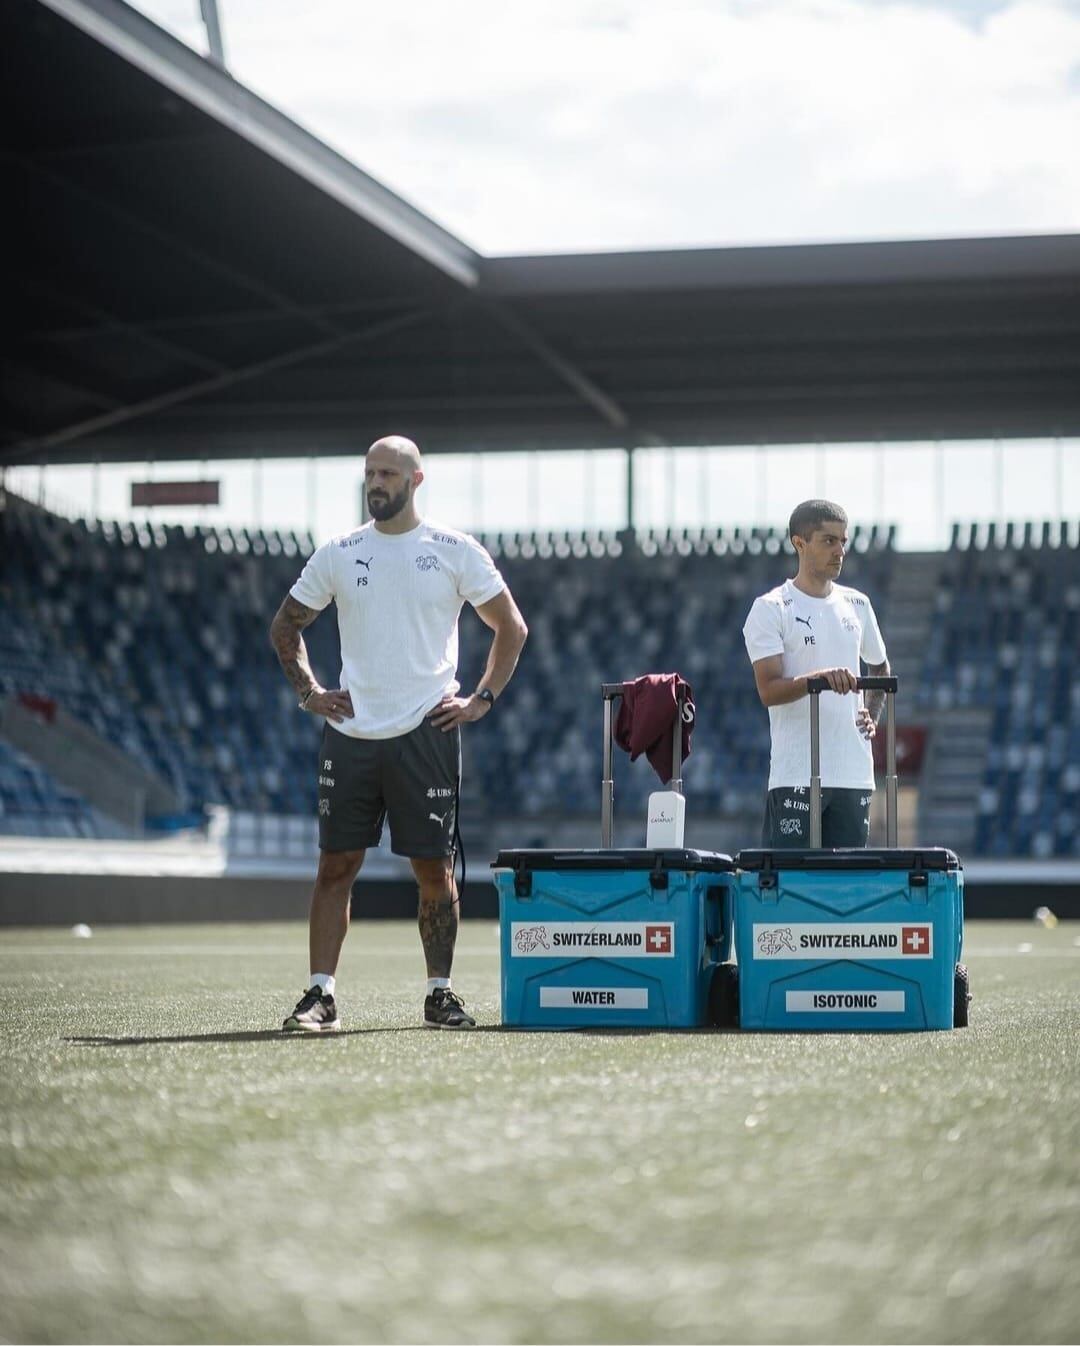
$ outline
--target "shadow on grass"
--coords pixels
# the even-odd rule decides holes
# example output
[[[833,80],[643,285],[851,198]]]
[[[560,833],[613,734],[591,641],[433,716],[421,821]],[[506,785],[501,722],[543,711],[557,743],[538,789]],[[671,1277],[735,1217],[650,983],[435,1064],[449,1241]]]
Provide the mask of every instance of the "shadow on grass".
[[[546,1029],[541,1031],[557,1031],[581,1036],[607,1038],[614,1037],[701,1036],[721,1036],[733,1033],[742,1035],[738,1029],[708,1025],[676,1026],[608,1027],[598,1026],[552,1030]],[[538,1031],[530,1029],[520,1029],[519,1031]]]
[[[76,1035],[64,1037],[60,1040],[68,1044],[98,1047],[121,1047],[162,1044],[180,1044],[266,1042],[329,1041],[355,1036],[391,1033],[434,1032],[421,1025],[401,1025],[403,1026],[362,1028],[321,1033],[293,1032],[286,1033],[279,1029],[154,1036],[86,1036]],[[479,1033],[502,1032],[502,1026],[478,1026],[471,1030],[457,1030],[461,1032]]]

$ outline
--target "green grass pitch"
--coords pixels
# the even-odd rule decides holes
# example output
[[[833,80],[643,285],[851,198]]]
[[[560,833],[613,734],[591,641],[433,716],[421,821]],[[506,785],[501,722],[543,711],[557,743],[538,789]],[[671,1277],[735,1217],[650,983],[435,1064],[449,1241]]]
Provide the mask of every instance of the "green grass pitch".
[[[306,936],[302,925],[100,928],[86,941],[57,930],[0,933],[0,1339],[5,1341],[438,1342],[1075,1342],[1080,1334],[1080,940],[1077,925],[969,924],[966,951],[976,997],[967,1031],[906,1035],[770,1035],[727,1033],[523,1033],[498,1030],[498,940],[492,923],[463,925],[454,982],[482,1022],[475,1034],[434,1033],[419,1027],[423,986],[418,936],[409,924],[356,922],[345,950],[338,997],[348,1032],[329,1038],[284,1037],[272,1031],[304,987]]]

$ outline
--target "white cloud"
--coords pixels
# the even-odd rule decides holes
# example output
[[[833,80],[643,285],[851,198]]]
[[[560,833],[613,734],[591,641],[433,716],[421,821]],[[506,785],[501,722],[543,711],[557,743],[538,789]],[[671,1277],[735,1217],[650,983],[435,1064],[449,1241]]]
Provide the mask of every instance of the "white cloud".
[[[530,7],[489,0],[456,5],[424,0],[393,8],[331,0],[219,0],[232,72],[485,253],[1044,231],[1080,229],[1080,6],[1059,0],[929,3],[912,0],[747,0],[659,6],[652,0],[552,0]],[[190,41],[195,0],[146,0],[142,7]]]

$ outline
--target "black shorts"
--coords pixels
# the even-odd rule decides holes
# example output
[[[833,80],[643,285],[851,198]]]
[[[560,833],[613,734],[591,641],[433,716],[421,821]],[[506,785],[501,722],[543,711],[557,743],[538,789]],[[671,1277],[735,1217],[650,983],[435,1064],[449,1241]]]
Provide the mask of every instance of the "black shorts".
[[[869,840],[872,789],[822,788],[822,848],[839,848],[866,847]],[[762,838],[763,847],[770,849],[810,847],[810,790],[809,786],[772,789],[768,792]]]
[[[453,854],[460,773],[460,732],[457,727],[445,733],[425,719],[417,728],[401,736],[381,740],[359,739],[337,732],[328,721],[325,726],[320,753],[318,780],[319,843],[321,850],[335,852],[367,849],[379,845],[385,818],[389,820],[392,852],[410,858],[441,858]]]

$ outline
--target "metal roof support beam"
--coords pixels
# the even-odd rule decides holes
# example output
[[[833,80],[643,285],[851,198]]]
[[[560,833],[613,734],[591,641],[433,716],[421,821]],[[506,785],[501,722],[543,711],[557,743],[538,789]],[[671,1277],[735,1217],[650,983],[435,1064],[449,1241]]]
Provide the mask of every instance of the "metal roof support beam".
[[[521,341],[563,382],[610,425],[617,430],[630,430],[630,418],[618,402],[605,392],[575,365],[556,350],[525,321],[503,304],[483,300],[482,307],[492,318]]]
[[[198,381],[82,421],[14,446],[15,452],[24,456],[43,456],[50,449],[185,403],[302,361],[330,352],[357,341],[368,340],[411,326],[430,316],[427,310],[415,310],[373,324],[359,332],[346,333]]]
[[[206,114],[279,162],[468,289],[477,286],[480,259],[473,250],[261,99],[132,8],[115,0],[40,0],[44,5]]]
[[[226,69],[223,38],[218,9],[216,0],[200,0],[201,13],[206,31],[210,58],[222,69]]]
[[[83,402],[102,409],[114,409],[122,405],[121,400],[108,394],[75,382],[65,376],[50,369],[30,367],[24,362],[0,352],[0,367],[6,367],[18,375],[39,380]]]
[[[52,332],[31,332],[27,334],[31,341],[62,342],[66,340],[117,334],[129,336],[150,349],[176,357],[206,372],[221,373],[229,368],[224,363],[194,351],[170,339],[158,336],[153,332],[154,323],[132,322],[121,318],[111,311],[65,292],[61,293],[35,280],[29,283],[20,278],[20,286],[26,291],[78,310],[92,318],[102,320],[92,328],[76,329],[63,329]]]
[[[30,287],[20,279],[21,286],[78,309],[100,321],[88,326],[72,325],[28,330],[24,335],[31,341],[64,342],[118,333],[134,336],[196,362],[205,361],[207,368],[221,371],[229,366],[196,353],[164,337],[158,338],[153,334],[178,327],[205,330],[280,321],[281,314],[278,310],[248,309],[132,320],[124,319],[105,309],[40,286],[36,281]],[[415,296],[394,294],[365,300],[294,306],[296,316],[304,318],[328,318],[396,312],[415,302]]]

